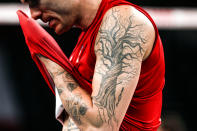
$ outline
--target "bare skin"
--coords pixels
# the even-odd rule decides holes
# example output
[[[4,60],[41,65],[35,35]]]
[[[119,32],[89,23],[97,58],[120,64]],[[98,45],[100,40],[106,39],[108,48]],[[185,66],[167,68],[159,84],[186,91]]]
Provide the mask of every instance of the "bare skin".
[[[91,130],[100,131],[106,130],[113,131],[118,131],[134,93],[140,75],[141,63],[149,56],[152,49],[155,37],[155,32],[153,27],[149,20],[142,14],[131,6],[117,6],[109,10],[105,15],[98,33],[95,44],[96,65],[92,84],[93,90],[92,94],[88,94],[85,90],[82,89],[72,76],[59,65],[49,59],[39,55],[40,59],[44,64],[51,75],[57,88],[64,107],[69,116],[69,118],[65,120],[63,130],[70,131],[78,130],[93,131]],[[83,13],[76,15],[72,15],[72,25],[78,24],[81,28],[86,28],[92,21],[96,13],[90,17],[85,23],[81,18],[85,18],[86,14],[83,17]],[[66,31],[63,27],[68,25],[60,21],[65,17],[56,12],[52,16],[59,19],[55,28],[53,29],[60,34]],[[32,17],[39,18],[39,17],[33,14],[39,9],[33,8],[32,11]],[[97,8],[93,9],[98,9],[99,4],[97,4]],[[89,0],[80,0],[84,2]],[[75,21],[80,19],[80,22]],[[44,11],[44,8],[40,9]]]
[[[62,33],[67,31],[75,25],[76,26],[83,29],[87,28],[91,23],[95,15],[100,4],[101,0],[53,0],[21,0],[22,3],[28,3],[29,5],[32,18],[37,19],[41,19],[44,23],[49,22],[49,27],[54,29],[54,31],[58,34],[62,34]]]
[[[140,72],[141,62],[147,58],[146,53],[151,51],[147,50],[154,40],[155,39],[150,36],[155,32],[149,24],[142,22],[140,23],[141,19],[138,19],[133,13],[133,8],[125,6],[123,7],[116,7],[111,9],[106,15],[99,31],[95,45],[95,53],[97,58],[93,82],[93,92],[91,95],[86,93],[68,73],[62,68],[50,60],[43,57],[40,58],[41,60],[46,66],[48,70],[54,77],[54,81],[59,92],[59,94],[65,109],[68,113],[79,129],[84,130],[119,130],[120,125],[123,119],[137,84]],[[131,12],[124,16],[122,12]]]

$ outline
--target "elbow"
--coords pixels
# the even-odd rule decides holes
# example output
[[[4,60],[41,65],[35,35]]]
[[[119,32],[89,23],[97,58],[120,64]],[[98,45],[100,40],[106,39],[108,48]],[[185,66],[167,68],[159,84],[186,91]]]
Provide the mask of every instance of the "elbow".
[[[95,117],[96,121],[92,121],[91,124],[92,127],[97,128],[98,128],[98,129],[103,127],[104,123],[101,119],[96,118]]]
[[[108,121],[101,117],[100,113],[96,112],[95,111],[95,110],[88,112],[88,116],[90,117],[86,117],[86,121],[85,119],[84,124],[86,125],[84,130],[87,131],[106,131],[104,130],[111,131],[119,131],[120,123],[117,121]]]

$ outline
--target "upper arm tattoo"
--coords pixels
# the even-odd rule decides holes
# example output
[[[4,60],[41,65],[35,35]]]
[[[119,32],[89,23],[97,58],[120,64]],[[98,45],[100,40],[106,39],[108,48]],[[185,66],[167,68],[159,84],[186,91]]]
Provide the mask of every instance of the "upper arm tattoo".
[[[145,51],[144,46],[147,40],[144,35],[143,30],[143,24],[133,24],[133,20],[135,16],[125,17],[127,18],[122,19],[121,13],[116,9],[112,9],[111,14],[106,17],[99,31],[99,36],[95,44],[95,53],[100,56],[100,61],[96,64],[96,68],[95,72],[101,76],[101,81],[99,90],[97,95],[93,96],[93,100],[94,104],[98,107],[99,121],[101,123],[107,123],[111,125],[111,121],[114,120],[116,123],[117,121],[115,113],[115,110],[122,98],[122,95],[125,89],[127,82],[138,75],[140,74],[138,72],[140,67],[134,64],[136,61],[141,63],[143,55]]]

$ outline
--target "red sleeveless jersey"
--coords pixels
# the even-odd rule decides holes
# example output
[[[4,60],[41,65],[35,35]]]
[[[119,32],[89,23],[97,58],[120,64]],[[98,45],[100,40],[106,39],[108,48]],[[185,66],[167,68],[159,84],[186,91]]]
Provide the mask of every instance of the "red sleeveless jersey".
[[[156,131],[161,122],[160,118],[162,103],[162,91],[165,81],[164,77],[165,71],[165,66],[164,59],[163,48],[158,32],[157,28],[152,19],[143,9],[137,6],[123,0],[102,0],[101,4],[95,17],[92,23],[86,30],[82,32],[80,36],[77,44],[73,52],[68,60],[55,41],[51,36],[34,21],[28,18],[25,14],[20,11],[17,12],[20,22],[22,28],[24,33],[27,45],[31,53],[32,57],[52,91],[54,92],[53,88],[54,84],[51,79],[49,74],[44,67],[35,54],[40,54],[52,60],[57,63],[70,73],[71,73],[76,80],[77,80],[81,87],[91,93],[92,90],[91,85],[95,66],[96,58],[94,52],[94,45],[97,34],[104,15],[105,15],[106,11],[115,6],[124,5],[130,5],[134,7],[145,15],[152,23],[155,29],[156,35],[154,46],[150,55],[146,60],[142,62],[141,72],[137,86],[132,99],[120,128],[120,130],[133,131]]]
[[[165,68],[163,48],[157,28],[151,17],[141,8],[135,5],[123,0],[102,0],[101,4],[93,21],[89,27],[81,33],[78,42],[69,59],[74,66],[79,72],[82,78],[91,83],[93,78],[96,59],[94,51],[94,45],[97,34],[102,21],[105,14],[109,9],[115,6],[124,5],[130,5],[134,7],[145,15],[152,23],[155,29],[156,35],[154,46],[150,55],[146,60],[142,62],[141,72],[140,74],[139,81],[128,109],[121,126],[120,130],[133,131],[150,131],[157,130],[161,122],[160,119],[162,103],[162,90],[164,86],[165,80],[164,76],[165,72]],[[89,89],[90,93],[92,89]]]

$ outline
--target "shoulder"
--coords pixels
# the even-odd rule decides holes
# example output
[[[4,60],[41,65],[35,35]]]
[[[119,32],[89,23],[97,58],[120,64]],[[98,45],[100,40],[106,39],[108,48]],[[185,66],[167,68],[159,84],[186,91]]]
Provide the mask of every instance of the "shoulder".
[[[102,23],[106,23],[110,21],[111,20],[119,20],[119,22],[127,24],[129,24],[129,22],[133,22],[131,23],[133,24],[140,24],[142,28],[144,28],[148,30],[149,28],[149,30],[153,29],[154,31],[154,28],[150,20],[141,12],[134,7],[129,5],[123,5],[119,6],[116,6],[111,8],[107,11],[105,15]],[[129,21],[128,20],[129,18]]]
[[[106,34],[102,34],[105,32],[109,32],[109,34],[111,34],[113,39],[120,39],[121,36],[127,32],[127,35],[130,35],[137,38],[143,41],[144,39],[145,44],[143,45],[145,50],[143,56],[142,60],[143,59],[149,55],[152,49],[155,38],[155,30],[150,20],[142,13],[135,8],[129,5],[120,5],[122,6],[117,6],[113,7],[107,11],[105,15],[101,24],[99,32],[97,37],[99,37]],[[135,40],[131,38],[130,41]]]

